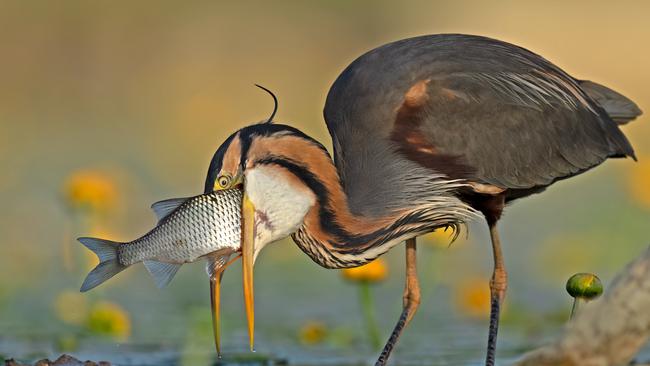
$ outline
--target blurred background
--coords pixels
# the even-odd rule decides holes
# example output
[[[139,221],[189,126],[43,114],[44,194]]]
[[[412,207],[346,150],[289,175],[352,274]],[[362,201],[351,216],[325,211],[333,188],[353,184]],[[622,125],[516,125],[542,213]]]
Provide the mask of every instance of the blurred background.
[[[542,2],[424,1],[277,1],[273,2],[169,1],[61,1],[51,2],[4,0],[0,2],[0,172],[0,356],[32,360],[68,352],[83,358],[106,359],[122,364],[207,364],[214,359],[209,310],[208,283],[202,263],[185,266],[166,289],[158,291],[142,266],[131,268],[87,295],[77,290],[97,259],[74,239],[79,236],[96,236],[126,241],[138,236],[156,224],[149,206],[155,201],[201,193],[209,161],[219,144],[237,128],[267,118],[273,106],[269,96],[252,85],[257,82],[273,90],[280,99],[277,121],[287,122],[332,147],[321,115],[326,93],[339,72],[359,55],[383,43],[417,35],[452,32],[484,35],[514,43],[539,53],[575,77],[599,82],[630,97],[646,112],[650,111],[650,3],[645,1],[546,1]],[[506,360],[549,339],[567,321],[572,301],[564,291],[565,280],[575,272],[595,272],[607,286],[616,272],[650,243],[650,125],[646,115],[622,128],[635,147],[639,160],[610,160],[597,169],[558,184],[509,208],[501,225],[503,246],[511,279],[499,342],[499,358]],[[348,364],[373,361],[375,327],[367,322],[368,304],[359,301],[364,287],[370,286],[377,333],[383,342],[400,313],[403,276],[403,251],[397,247],[366,275],[321,269],[288,240],[267,248],[256,266],[257,356],[284,359],[296,364]],[[486,340],[491,252],[485,224],[477,221],[450,247],[448,235],[435,233],[422,240],[419,262],[424,301],[413,323],[401,339],[395,358],[402,364],[481,364]],[[247,342],[239,263],[225,274],[223,294],[223,349],[227,357],[246,353]]]

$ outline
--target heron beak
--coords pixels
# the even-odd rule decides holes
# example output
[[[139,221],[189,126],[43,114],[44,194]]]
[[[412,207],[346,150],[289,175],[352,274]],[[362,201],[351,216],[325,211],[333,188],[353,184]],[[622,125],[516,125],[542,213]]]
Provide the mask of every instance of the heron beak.
[[[243,276],[243,287],[245,307],[248,321],[249,342],[251,351],[254,351],[254,301],[253,278],[254,250],[254,244],[255,230],[254,223],[255,207],[246,194],[244,194],[242,205],[242,240],[241,249]]]
[[[237,255],[236,257],[230,260],[213,274],[210,278],[210,291],[211,305],[212,321],[214,340],[217,354],[219,358],[221,358],[220,335],[220,290],[223,274],[226,268],[231,264],[241,257],[241,255]]]
[[[212,321],[214,340],[217,354],[219,358],[221,358],[220,335],[220,289],[223,272],[221,272],[210,279],[210,289]]]
[[[226,268],[242,256],[241,253],[234,258],[228,261],[222,266],[216,268],[210,278],[210,290],[211,308],[213,332],[215,347],[219,358],[221,358],[220,335],[221,335],[220,328],[220,291],[223,274]],[[233,188],[238,188],[243,189],[243,174],[239,173],[234,178],[231,184],[227,187],[222,187],[215,181],[213,185],[213,191],[216,191]],[[249,335],[251,338],[251,349],[252,347],[252,336],[249,330]],[[249,320],[249,328],[250,330],[252,327]],[[252,282],[249,286],[252,290]],[[247,312],[249,306],[247,302]],[[251,296],[251,305],[252,303],[252,294]]]

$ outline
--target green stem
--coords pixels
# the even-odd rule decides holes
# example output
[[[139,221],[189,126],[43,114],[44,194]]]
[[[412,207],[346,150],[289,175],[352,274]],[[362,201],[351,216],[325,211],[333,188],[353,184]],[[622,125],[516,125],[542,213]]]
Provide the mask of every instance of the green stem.
[[[573,319],[573,318],[577,312],[580,306],[581,298],[579,297],[575,297],[574,300],[570,316],[570,320]]]
[[[359,284],[360,294],[360,298],[362,310],[364,314],[367,330],[370,340],[371,344],[374,349],[379,349],[381,345],[379,332],[376,320],[374,314],[374,303],[369,282],[364,281]]]

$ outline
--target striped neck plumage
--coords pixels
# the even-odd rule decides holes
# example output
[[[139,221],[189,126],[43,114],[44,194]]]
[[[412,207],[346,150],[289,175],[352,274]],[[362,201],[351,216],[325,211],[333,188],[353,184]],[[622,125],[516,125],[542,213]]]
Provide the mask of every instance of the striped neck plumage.
[[[315,204],[306,215],[302,224],[292,237],[301,249],[321,266],[329,268],[341,268],[358,266],[373,260],[404,240],[429,232],[441,227],[450,227],[456,234],[461,224],[470,217],[460,217],[454,205],[449,206],[449,197],[442,196],[420,202],[401,210],[391,210],[378,217],[361,216],[352,214],[349,207],[347,198],[335,167],[330,160],[327,169],[310,170],[302,160],[299,162],[286,157],[270,156],[258,161],[258,164],[279,166],[296,176],[315,195]]]
[[[441,227],[449,227],[456,232],[463,223],[474,217],[476,213],[455,197],[454,191],[464,184],[448,180],[441,176],[435,176],[430,171],[420,172],[404,177],[404,184],[396,189],[413,193],[413,199],[406,204],[396,204],[386,197],[386,208],[373,215],[361,214],[351,206],[351,202],[344,189],[345,185],[355,183],[342,181],[338,169],[324,147],[311,138],[283,133],[257,139],[251,145],[249,151],[250,165],[247,169],[263,171],[270,166],[298,179],[286,178],[286,185],[295,186],[295,192],[309,191],[313,196],[313,202],[292,237],[301,249],[321,266],[329,268],[341,268],[357,266],[369,262],[405,240],[434,230]],[[268,191],[270,184],[266,180],[258,190]]]
[[[432,231],[441,227],[448,227],[452,229],[455,236],[460,228],[460,224],[448,218],[438,217],[439,221],[427,219],[429,209],[423,209],[398,217],[393,225],[367,233],[346,233],[346,235],[337,235],[331,232],[319,233],[319,230],[313,230],[308,225],[304,225],[291,236],[302,251],[308,255],[313,261],[326,268],[346,268],[359,266],[368,263],[385,253],[393,247],[409,239]]]

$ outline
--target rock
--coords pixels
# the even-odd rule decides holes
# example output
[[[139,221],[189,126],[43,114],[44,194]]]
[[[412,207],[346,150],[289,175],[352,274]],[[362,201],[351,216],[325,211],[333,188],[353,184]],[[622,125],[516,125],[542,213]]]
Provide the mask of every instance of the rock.
[[[14,361],[16,360],[12,358],[10,359],[5,360],[5,366],[30,366],[28,365],[22,364],[16,361]]]
[[[50,361],[49,359],[43,359],[36,362],[33,366],[111,366],[110,362],[102,361],[98,363],[91,361],[87,361],[83,362],[69,355],[64,354],[54,361]],[[19,363],[13,359],[9,359],[5,361],[5,366],[30,366],[28,365]]]
[[[88,361],[87,362],[83,362],[69,355],[63,354],[65,355],[61,355],[58,359],[51,363],[46,366],[85,366],[88,362],[90,363],[86,366],[96,366],[96,363]],[[35,366],[39,366],[41,365],[37,365]]]

